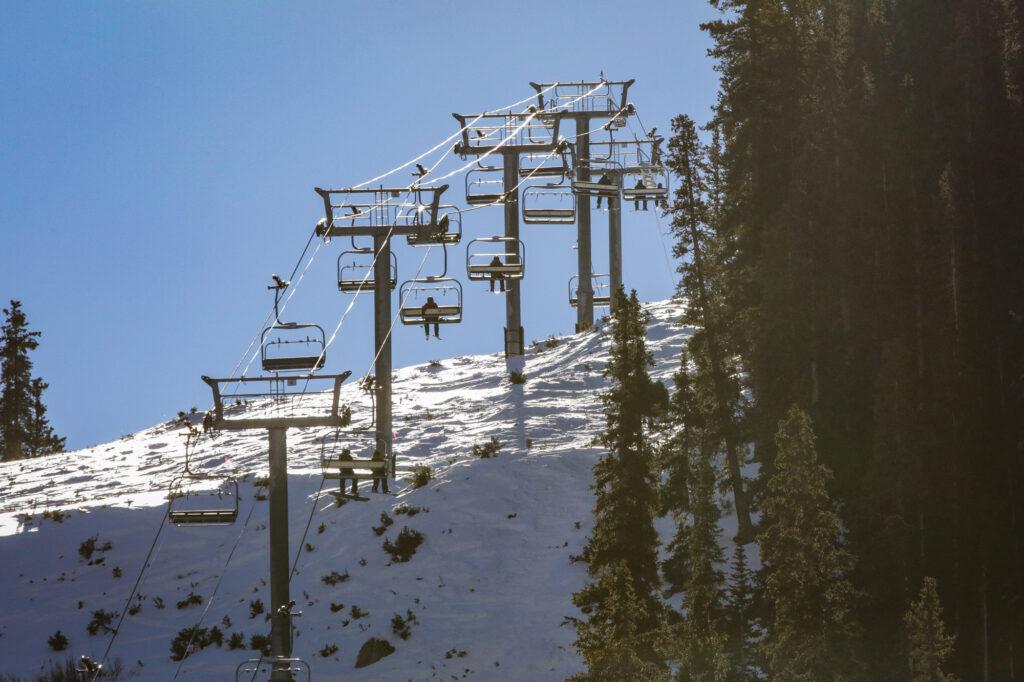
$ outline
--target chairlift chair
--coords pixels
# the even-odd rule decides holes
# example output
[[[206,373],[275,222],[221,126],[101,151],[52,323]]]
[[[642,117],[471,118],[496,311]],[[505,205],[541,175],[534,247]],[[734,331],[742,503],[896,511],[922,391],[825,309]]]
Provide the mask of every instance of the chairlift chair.
[[[527,224],[571,224],[575,223],[576,207],[576,200],[570,186],[566,184],[540,184],[526,187],[523,193],[522,206],[522,212],[523,222]]]
[[[439,216],[437,220],[437,230],[427,231],[422,234],[410,234],[406,237],[408,245],[413,246],[457,245],[461,240],[462,232],[462,219],[461,212],[457,207],[449,205],[439,206]]]
[[[483,205],[504,202],[504,181],[502,176],[494,177],[492,175],[502,173],[503,169],[496,167],[480,167],[468,171],[465,176],[465,192],[466,202],[471,205]]]
[[[209,525],[229,525],[236,521],[239,510],[239,489],[237,481],[230,477],[225,478],[204,474],[187,474],[173,479],[169,493],[168,519],[177,526],[188,525],[192,526]],[[225,503],[225,497],[229,502]]]
[[[447,277],[427,277],[405,281],[399,289],[399,299],[402,303],[399,310],[401,322],[405,325],[422,325],[427,322],[431,323],[446,324],[461,323],[463,308],[463,293],[461,284],[455,279]],[[424,315],[422,307],[428,298],[434,298],[438,306],[431,315]]]
[[[467,246],[466,267],[468,279],[475,281],[488,281],[500,278],[518,280],[523,278],[525,271],[525,246],[522,240],[511,237],[495,236],[474,239]],[[501,247],[499,251],[479,251],[485,244],[495,244]],[[499,264],[494,263],[495,258],[499,260]]]
[[[591,277],[593,296],[593,307],[610,307],[611,303],[610,278],[608,274],[593,274]],[[579,289],[578,284],[579,278],[577,274],[569,279],[569,303],[574,308],[578,307],[578,293]]]
[[[258,680],[271,680],[286,679],[295,682],[310,682],[311,677],[310,666],[303,659],[267,656],[245,660],[236,667],[235,682],[254,682]]]
[[[627,202],[632,201],[653,199],[656,201],[667,200],[669,191],[668,186],[668,175],[663,167],[648,164],[640,167],[634,172],[630,172],[630,179],[637,178],[641,186],[637,187],[630,181],[625,182],[622,193],[623,200]]]
[[[339,291],[347,293],[371,293],[375,290],[376,282],[373,261],[373,248],[356,248],[340,253],[337,262],[337,278]],[[391,251],[391,264],[388,284],[389,290],[394,290],[397,285],[397,258],[395,252]],[[360,258],[366,262],[360,263]]]
[[[577,162],[572,181],[572,190],[576,195],[593,196],[617,196],[619,192],[619,183],[618,178],[620,170],[618,164],[612,161],[603,161],[592,159],[588,164]]]
[[[326,336],[323,328],[316,324],[306,323],[281,322],[279,312],[279,303],[281,292],[291,284],[274,274],[274,283],[267,287],[275,292],[274,314],[275,320],[270,326],[264,329],[261,335],[261,359],[263,370],[276,373],[287,372],[310,372],[323,367],[325,362]]]

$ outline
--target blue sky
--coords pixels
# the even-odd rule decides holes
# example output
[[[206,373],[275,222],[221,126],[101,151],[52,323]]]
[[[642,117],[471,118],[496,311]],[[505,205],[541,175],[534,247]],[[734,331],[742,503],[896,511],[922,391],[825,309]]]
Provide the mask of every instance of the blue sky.
[[[267,313],[269,273],[289,273],[323,207],[312,187],[353,185],[410,159],[457,130],[452,112],[475,113],[528,97],[530,81],[636,78],[630,95],[645,125],[667,131],[672,115],[686,113],[703,123],[714,101],[717,80],[698,24],[716,14],[704,1],[616,2],[517,2],[471,2],[236,2],[0,3],[0,300],[21,299],[33,327],[44,334],[34,358],[36,373],[51,384],[47,397],[52,423],[73,449],[108,440],[171,417],[179,410],[209,405],[209,392],[198,376],[229,374]],[[572,331],[576,315],[567,302],[567,280],[575,270],[575,227],[522,226],[528,256],[522,311],[527,341]],[[395,327],[396,367],[435,358],[500,351],[505,301],[466,280],[465,323],[443,329],[443,342],[424,342],[419,329]],[[654,213],[623,213],[624,280],[648,301],[670,296],[673,283]],[[338,239],[320,252],[285,316],[333,328],[349,301],[333,284]],[[361,296],[328,355],[328,370],[366,373],[372,357],[372,296]],[[469,213],[463,228],[470,237],[502,233],[502,210],[494,208]],[[594,212],[594,271],[607,271],[606,214]],[[424,252],[401,245],[398,249],[400,278],[412,275]],[[463,185],[455,178],[445,198],[462,204]],[[465,252],[457,247],[452,257],[460,273]],[[410,182],[406,170],[393,179]]]

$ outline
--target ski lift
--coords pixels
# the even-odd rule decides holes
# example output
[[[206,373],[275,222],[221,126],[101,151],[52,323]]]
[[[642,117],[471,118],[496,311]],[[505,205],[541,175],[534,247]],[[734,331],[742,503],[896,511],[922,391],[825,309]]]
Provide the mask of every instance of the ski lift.
[[[568,146],[568,142],[563,142],[563,147],[556,153],[546,153],[532,152],[523,154],[520,163],[519,173],[522,178],[547,177],[559,177],[562,182],[570,173],[565,151]]]
[[[499,279],[523,279],[525,268],[525,246],[521,240],[511,237],[496,236],[474,239],[467,246],[466,266],[468,279],[475,281],[485,281]],[[475,244],[478,249],[486,244],[495,244],[502,248],[495,251],[481,251],[474,249]]]
[[[224,478],[204,474],[190,473],[172,480],[169,493],[168,520],[177,525],[229,525],[236,521],[239,510],[239,489],[237,481],[232,477]]]
[[[376,283],[373,260],[373,248],[356,248],[340,253],[337,263],[338,290],[347,293],[372,293],[375,289]],[[395,290],[397,283],[397,259],[395,253],[391,251],[391,264],[388,284],[389,290]],[[351,261],[346,263],[346,259]]]
[[[407,244],[411,246],[428,246],[458,244],[461,240],[462,232],[462,221],[461,212],[456,206],[439,206],[440,214],[437,220],[437,230],[421,234],[415,233],[406,235]]]
[[[275,294],[274,314],[276,319],[272,325],[264,329],[261,335],[261,360],[264,371],[277,373],[284,372],[307,372],[322,368],[325,362],[326,336],[323,328],[316,324],[306,323],[282,322],[279,317],[279,303],[281,292],[288,287],[290,283],[273,274],[274,283],[268,286]]]
[[[522,212],[523,222],[527,224],[571,224],[575,222],[576,205],[575,196],[567,184],[540,184],[526,187],[523,193],[522,206]]]
[[[291,681],[310,682],[310,666],[302,658],[267,657],[248,659],[237,665],[235,676],[235,682],[256,682],[256,680],[287,680]]]
[[[618,174],[620,169],[615,162],[592,159],[588,163],[581,161],[577,164],[572,181],[572,191],[577,195],[613,197],[619,194]],[[597,175],[597,180],[592,178]]]
[[[504,182],[503,177],[493,177],[494,174],[503,172],[503,168],[488,166],[482,166],[468,171],[465,176],[465,190],[466,202],[471,205],[483,205],[504,202]]]
[[[455,279],[442,276],[408,280],[401,285],[398,298],[402,303],[399,311],[401,322],[406,325],[421,325],[425,323],[451,324],[462,322],[463,298],[462,285]],[[423,306],[429,299],[434,299],[437,308],[429,308],[424,313]]]
[[[668,190],[667,173],[663,167],[648,164],[640,166],[635,172],[629,172],[630,178],[639,178],[634,186],[630,180],[624,183],[622,195],[624,201],[645,201],[652,198],[657,204],[667,200]]]
[[[593,274],[591,277],[593,296],[593,307],[610,307],[611,303],[610,278],[608,274]],[[579,278],[577,274],[569,279],[569,303],[574,308],[578,307],[578,294],[579,290],[578,285]]]
[[[340,454],[332,453],[329,457],[324,449],[321,453],[321,466],[323,478],[330,480],[373,480],[381,478],[387,475],[388,463],[385,459],[376,460],[370,459],[345,458],[342,454],[349,454],[348,448],[343,448]]]

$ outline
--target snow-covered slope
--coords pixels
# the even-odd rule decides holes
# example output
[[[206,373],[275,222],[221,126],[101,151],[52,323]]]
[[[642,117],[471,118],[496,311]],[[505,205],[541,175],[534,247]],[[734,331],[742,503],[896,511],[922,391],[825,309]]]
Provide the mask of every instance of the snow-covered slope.
[[[433,469],[434,481],[415,491],[399,481],[397,497],[378,495],[338,507],[325,491],[318,501],[291,591],[304,615],[296,620],[295,655],[309,661],[316,679],[387,680],[428,679],[559,680],[582,667],[572,647],[574,631],[563,619],[577,614],[570,597],[586,580],[583,564],[569,562],[586,540],[592,507],[591,468],[601,451],[590,444],[603,425],[600,397],[608,348],[606,328],[530,348],[525,361],[526,385],[511,385],[504,357],[496,354],[443,360],[441,368],[414,365],[395,373],[395,445],[400,465],[425,464]],[[161,425],[104,445],[58,457],[0,465],[0,673],[28,675],[69,654],[101,656],[110,637],[86,633],[94,610],[121,611],[165,512],[166,491],[183,466],[184,429]],[[250,601],[267,603],[267,502],[256,499],[253,477],[266,472],[266,432],[225,433],[200,445],[200,464],[242,476],[240,521],[231,526],[191,528],[164,526],[134,604],[110,653],[147,680],[172,680],[179,664],[170,659],[170,640],[205,614],[202,625],[249,636],[270,633],[263,613],[250,619]],[[320,484],[320,429],[288,432],[291,551],[296,553]],[[688,330],[676,325],[682,311],[675,302],[650,303],[649,344],[657,363],[652,375],[668,382]],[[236,664],[256,653],[225,646],[207,648],[185,659],[178,680],[232,680]],[[390,564],[381,543],[406,526],[421,532],[426,539],[409,562]],[[395,653],[367,668],[353,669],[359,646],[371,636],[382,636],[396,647]],[[470,448],[495,436],[504,445],[496,458],[474,458]],[[392,634],[392,616],[416,615],[407,641]],[[342,401],[353,404],[355,421],[367,404],[354,384],[344,387]],[[90,565],[78,555],[79,544],[97,534],[100,548]],[[46,639],[59,628],[71,641],[67,652],[52,653]],[[372,447],[365,436],[342,441],[360,455]],[[381,537],[373,533],[384,511],[395,521]],[[70,512],[63,523],[41,518],[44,509]],[[335,571],[350,577],[331,587],[320,578]],[[423,508],[416,516],[394,514],[400,505]],[[200,604],[175,606],[192,594],[202,596]],[[324,659],[317,653],[331,644],[339,649]],[[368,615],[353,619],[352,606]]]

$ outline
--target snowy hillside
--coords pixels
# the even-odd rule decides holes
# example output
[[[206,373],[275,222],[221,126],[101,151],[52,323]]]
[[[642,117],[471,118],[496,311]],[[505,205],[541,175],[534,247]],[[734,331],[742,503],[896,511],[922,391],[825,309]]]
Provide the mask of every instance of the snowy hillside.
[[[397,496],[374,495],[336,507],[329,482],[317,503],[305,549],[299,546],[320,481],[318,429],[289,432],[291,552],[302,550],[291,592],[303,614],[296,622],[295,655],[310,663],[315,679],[388,680],[470,679],[487,680],[556,680],[581,669],[566,616],[578,615],[570,597],[585,581],[584,565],[569,560],[580,551],[589,528],[592,505],[590,469],[601,452],[590,443],[603,424],[600,398],[608,346],[606,328],[532,347],[525,358],[526,384],[512,386],[501,354],[441,360],[442,367],[406,367],[395,372],[395,445],[400,467],[424,463],[433,469],[434,481],[414,491],[401,481],[391,489]],[[61,456],[0,465],[0,673],[28,675],[69,654],[101,657],[110,636],[86,633],[94,610],[120,612],[165,512],[166,490],[183,465],[184,429],[161,425],[107,444]],[[265,614],[249,615],[255,599],[267,605],[267,502],[257,499],[254,477],[266,473],[266,432],[225,433],[201,443],[199,463],[241,477],[241,510],[237,524],[218,527],[165,527],[111,655],[146,680],[172,680],[178,664],[170,659],[170,642],[181,629],[194,625],[208,606],[202,625],[244,635],[245,649],[211,646],[185,659],[179,679],[230,680],[239,661],[259,654],[248,649],[250,636],[270,633]],[[676,325],[681,309],[674,302],[648,304],[652,317],[647,336],[657,363],[652,375],[669,382],[687,330]],[[408,525],[426,538],[409,562],[392,564],[382,545]],[[371,635],[386,638],[397,651],[370,667],[354,670],[356,651]],[[357,423],[368,405],[353,381],[342,390]],[[496,458],[478,459],[470,448],[493,437],[504,443]],[[71,640],[66,652],[52,653],[46,639],[59,629]],[[406,641],[392,632],[392,617],[414,615]],[[345,442],[359,457],[368,454],[372,442],[365,436]],[[81,543],[95,535],[97,548],[88,562],[78,553]],[[373,532],[384,512],[395,521],[380,537]],[[41,518],[44,509],[69,512],[62,522]],[[333,572],[350,577],[332,587],[321,580]],[[402,506],[423,509],[415,515],[395,513]],[[237,541],[239,545],[225,572],[225,560]],[[332,645],[338,650],[324,657],[317,653]],[[215,601],[209,601],[223,573]]]

